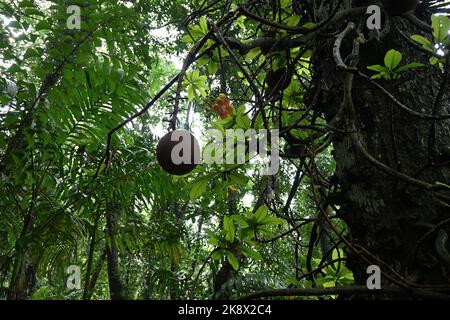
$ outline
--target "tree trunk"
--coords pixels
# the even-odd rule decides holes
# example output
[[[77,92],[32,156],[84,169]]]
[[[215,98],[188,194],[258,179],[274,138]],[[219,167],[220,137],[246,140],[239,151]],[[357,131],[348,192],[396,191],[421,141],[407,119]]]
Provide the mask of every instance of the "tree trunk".
[[[375,256],[367,260],[361,259],[361,255],[349,249],[348,266],[353,272],[357,283],[365,285],[367,277],[366,270],[370,264],[378,265],[382,272],[382,284],[393,283],[386,278],[394,278],[404,284],[450,285],[449,245],[446,241],[446,235],[450,232],[449,208],[443,203],[440,192],[427,190],[407,182],[381,170],[356,147],[348,133],[334,135],[334,157],[336,161],[336,178],[343,195],[343,200],[338,213],[348,226],[352,243],[363,247]],[[450,183],[450,163],[438,158],[450,144],[450,120],[420,119],[401,109],[386,95],[363,78],[355,75],[352,89],[356,128],[362,144],[371,156],[399,172],[432,184],[437,182]],[[421,62],[427,66],[405,73],[400,80],[376,80],[408,107],[420,113],[433,114],[450,114],[448,81],[443,85],[445,75],[438,67],[429,65],[429,57],[406,43],[397,30],[391,26],[390,32],[380,41],[375,39],[361,45],[358,69],[365,74],[371,74],[366,66],[382,63],[387,50],[395,49],[403,54],[402,64]],[[336,71],[336,65],[332,53],[334,39],[317,41],[314,60],[316,84],[321,96],[319,108],[330,123],[344,104],[344,84],[345,71]],[[429,37],[405,19],[395,16],[395,24],[408,35],[417,34]],[[351,53],[352,42],[355,36],[354,32],[345,39],[341,51],[343,58]],[[343,121],[333,125],[349,130],[348,114],[344,114]],[[334,26],[342,32],[346,25]],[[444,93],[440,99],[436,99],[440,92]],[[396,272],[403,277],[396,276]]]
[[[116,225],[117,213],[118,209],[115,207],[113,207],[108,210],[106,217],[108,243],[107,246],[107,257],[108,275],[110,294],[111,300],[124,300],[122,285],[120,277],[118,252],[116,244]]]
[[[89,246],[88,257],[87,265],[86,269],[85,284],[83,292],[83,300],[88,300],[90,284],[91,282],[91,272],[94,256],[95,249],[96,237],[98,226],[98,222],[100,217],[99,212],[100,209],[98,209],[95,215],[95,220],[94,225],[91,231],[91,237]]]
[[[96,265],[94,272],[90,278],[89,283],[88,281],[88,286],[83,293],[83,300],[91,300],[92,295],[98,279],[102,270],[106,254],[106,247],[105,249],[99,258]]]
[[[36,282],[36,268],[32,258],[32,254],[25,239],[32,232],[34,217],[34,206],[30,204],[29,212],[25,218],[21,234],[19,238],[16,242],[14,260],[13,270],[7,298],[9,300],[20,300],[29,298]]]

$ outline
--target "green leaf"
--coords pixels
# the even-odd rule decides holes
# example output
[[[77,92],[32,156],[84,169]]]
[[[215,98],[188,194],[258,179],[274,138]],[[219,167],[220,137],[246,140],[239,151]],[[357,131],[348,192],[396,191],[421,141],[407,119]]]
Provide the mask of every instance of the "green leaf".
[[[292,15],[294,16],[290,16],[286,21],[287,26],[292,27],[294,27],[298,25],[300,21],[300,16],[298,15]]]
[[[209,90],[206,82],[207,80],[207,76],[199,74],[199,70],[193,70],[195,71],[185,73],[187,74],[183,82],[183,84],[186,88],[188,93],[188,100],[191,101],[196,98],[200,96],[205,97],[207,96],[207,90]]]
[[[261,53],[261,49],[259,48],[255,48],[251,50],[245,55],[245,60],[249,62],[250,62],[257,56]]]
[[[402,72],[411,69],[415,68],[424,67],[425,65],[421,63],[411,63],[400,67],[396,69],[396,72]]]
[[[246,17],[244,16],[240,16],[239,18],[235,20],[236,24],[241,30],[245,30],[245,22],[244,24]]]
[[[203,34],[206,34],[208,31],[207,21],[205,17],[202,16],[200,19],[200,25],[201,29],[203,32]]]
[[[386,73],[382,72],[384,73],[379,73],[372,76],[371,75],[371,79],[378,79],[383,78],[383,77],[387,79],[389,75],[390,74]]]
[[[434,57],[431,57],[429,61],[431,65],[434,65],[438,63],[439,61],[439,59],[438,58],[433,56]]]
[[[246,106],[244,105],[240,105],[236,110],[236,114],[244,114],[246,111]]]
[[[237,128],[240,128],[245,130],[250,128],[251,124],[251,121],[248,115],[244,114],[238,114],[236,117],[236,122]]]
[[[63,71],[63,75],[64,79],[69,80],[71,80],[73,78],[73,74],[72,70],[71,70],[68,68],[64,68]]]
[[[255,129],[262,129],[264,126],[264,121],[261,113],[258,113],[258,116],[257,114],[254,126]]]
[[[421,44],[422,44],[423,47],[431,51],[433,51],[433,47],[430,41],[424,37],[420,35],[412,35],[411,38],[415,41]]]
[[[203,230],[210,236],[209,240],[208,240],[211,245],[216,246],[220,243],[219,242],[218,239],[216,235],[212,230],[207,229]]]
[[[13,64],[8,70],[8,72],[12,74],[16,73],[23,72],[23,71],[18,64]]]
[[[282,223],[282,220],[276,217],[263,217],[265,218],[261,219],[259,223],[262,225],[267,225],[265,226],[272,225],[277,225]]]
[[[188,89],[188,100],[190,101],[194,100],[195,96],[194,86],[193,88],[193,86],[189,86]]]
[[[344,257],[342,249],[337,249],[335,248],[332,252],[332,260],[336,260]],[[337,269],[339,265],[339,261],[336,261],[334,264],[335,269]]]
[[[402,54],[394,49],[392,49],[388,51],[384,59],[385,66],[390,70],[392,71],[393,70],[399,65],[403,57]]]
[[[43,17],[45,16],[42,12],[35,8],[28,8],[24,10],[25,15],[30,16],[39,16]]]
[[[223,223],[226,239],[228,241],[232,243],[233,242],[234,242],[236,232],[234,223],[231,217],[228,216],[224,216]]]
[[[197,41],[204,36],[204,34],[200,27],[201,26],[194,26],[189,28],[190,32],[190,36],[192,36],[193,40],[196,41]]]
[[[240,248],[245,256],[246,256],[253,259],[258,260],[262,260],[262,256],[256,251],[248,247],[244,246],[240,246]]]
[[[267,215],[267,209],[265,205],[262,205],[256,210],[255,215],[256,218],[258,223],[260,223]]]
[[[367,66],[367,69],[379,72],[385,72],[389,70],[384,66],[378,65],[370,65],[372,66]]]
[[[217,261],[221,259],[222,257],[222,253],[219,251],[215,251],[212,255],[212,259]]]
[[[291,4],[291,0],[280,0],[280,4],[282,8],[286,8],[287,7]]]
[[[193,182],[191,186],[190,196],[190,200],[193,201],[199,198],[206,190],[208,185],[209,179],[210,178],[207,178],[203,177]]]
[[[450,21],[450,20],[447,16],[441,15],[433,15],[431,19],[432,19],[433,35],[436,42],[444,44],[449,37]]]
[[[83,84],[86,80],[85,76],[85,72],[84,71],[76,70],[75,69],[74,76],[75,78],[78,83]]]
[[[303,27],[309,29],[313,29],[316,25],[316,23],[311,22],[307,22],[309,23],[304,24]]]
[[[180,40],[181,42],[186,43],[190,43],[194,41],[190,35],[188,34],[184,35],[183,35]]]
[[[217,63],[213,61],[209,61],[208,66],[208,73],[211,75],[215,75],[218,70],[218,65]]]
[[[43,20],[39,21],[35,26],[35,28],[37,31],[46,30],[50,30],[51,28],[50,24],[49,22],[45,20]]]
[[[113,77],[108,77],[108,86],[111,94],[112,93],[115,91],[116,87],[116,82],[111,78]]]
[[[196,65],[200,66],[204,66],[210,63],[211,59],[206,55],[203,56],[196,61]]]
[[[35,7],[34,6],[33,1],[31,0],[21,0],[19,4],[19,8]]]
[[[33,48],[29,48],[29,50],[28,48],[24,55],[24,59],[26,59],[34,57],[39,57],[41,56],[37,50]]]
[[[239,264],[238,260],[232,252],[228,251],[226,251],[226,256],[228,261],[235,271],[237,271],[239,268]]]
[[[234,172],[233,172],[228,175],[228,176],[231,182],[235,184],[243,186],[247,185],[249,179],[246,175]]]

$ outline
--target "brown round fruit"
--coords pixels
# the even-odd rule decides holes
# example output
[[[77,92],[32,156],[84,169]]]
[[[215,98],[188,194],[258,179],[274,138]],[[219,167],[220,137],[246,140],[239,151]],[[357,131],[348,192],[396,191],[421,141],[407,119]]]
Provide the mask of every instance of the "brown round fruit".
[[[170,174],[175,175],[183,175],[193,171],[197,164],[195,160],[200,158],[200,148],[197,140],[193,135],[193,134],[185,130],[176,130],[171,132],[170,132],[163,136],[158,143],[156,150],[158,162],[163,169]],[[178,147],[182,149],[179,152],[175,151],[174,156],[183,158],[183,151],[188,150],[190,151],[190,157],[189,161],[183,161],[179,164],[173,159],[172,154],[173,148],[180,143],[184,143]],[[176,141],[171,141],[174,133],[178,133],[173,138]],[[185,138],[189,140],[190,137],[190,141],[183,142]]]

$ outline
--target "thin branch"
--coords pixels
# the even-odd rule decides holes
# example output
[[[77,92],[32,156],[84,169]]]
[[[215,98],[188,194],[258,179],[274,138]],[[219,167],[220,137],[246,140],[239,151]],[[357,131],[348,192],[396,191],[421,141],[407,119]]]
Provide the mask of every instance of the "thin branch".
[[[208,21],[214,32],[218,41],[223,45],[230,55],[247,80],[253,92],[256,97],[263,120],[265,127],[268,128],[268,123],[264,108],[264,102],[262,97],[252,78],[244,67],[240,62],[231,48],[220,32],[217,26],[210,20]]]
[[[364,286],[348,286],[346,287],[320,288],[289,288],[265,290],[255,292],[238,298],[238,300],[249,300],[268,297],[293,296],[315,296],[336,295],[343,294],[350,295],[348,294],[369,295],[398,295],[407,297],[411,295],[415,297],[419,297],[431,299],[437,299],[446,300],[450,299],[449,295],[442,294],[429,291],[419,290],[407,290],[396,287],[384,288],[377,290],[371,290]]]
[[[410,108],[402,103],[386,89],[368,76],[359,71],[358,70],[358,75],[363,78],[365,79],[371,84],[376,87],[381,91],[397,105],[397,106],[406,111],[413,116],[418,118],[430,120],[445,120],[450,119],[450,114],[440,115],[436,115],[421,113],[414,110]]]
[[[405,13],[407,14],[402,14],[402,17],[406,18],[406,19],[419,28],[424,31],[428,33],[432,33],[433,32],[433,28],[428,24],[424,22],[418,18],[414,15],[410,13]]]
[[[125,120],[113,129],[109,131],[107,138],[106,150],[100,162],[94,175],[93,180],[96,179],[100,171],[102,165],[104,162],[107,168],[110,158],[110,152],[112,137],[114,133],[136,118],[142,115],[150,109],[159,99],[179,78],[181,74],[178,74],[169,81],[153,98],[145,107],[138,112],[133,115]]]
[[[205,44],[210,37],[214,34],[214,30],[211,29],[199,40],[189,52],[184,62],[181,70],[179,75],[174,104],[174,110],[170,122],[172,131],[176,129],[177,114],[179,109],[179,104],[182,86],[184,77],[187,71],[190,66],[195,60],[195,56],[199,51]],[[217,22],[217,26],[221,26],[230,19],[237,15],[238,9],[240,7],[236,7],[236,8],[230,11],[226,14]]]
[[[273,238],[264,240],[264,239],[259,240],[260,243],[268,243],[273,242],[287,235],[310,223],[315,221],[315,219],[309,219],[305,221],[298,224],[292,228]]]
[[[203,270],[206,266],[208,262],[211,258],[214,253],[215,252],[219,250],[219,248],[215,248],[214,250],[210,252],[210,253],[206,258],[204,262],[200,268],[195,278],[190,291],[190,299],[193,299],[194,293],[197,286],[198,281],[201,274],[202,274]]]

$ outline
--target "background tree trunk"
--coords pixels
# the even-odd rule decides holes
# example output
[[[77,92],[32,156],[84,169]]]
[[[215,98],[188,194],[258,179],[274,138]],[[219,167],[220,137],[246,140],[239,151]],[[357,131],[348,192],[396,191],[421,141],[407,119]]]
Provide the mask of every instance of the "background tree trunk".
[[[108,275],[110,294],[111,300],[122,300],[126,298],[123,295],[123,290],[121,281],[120,277],[118,252],[116,244],[116,225],[117,213],[118,209],[114,206],[108,210],[106,217],[108,243],[106,252],[107,258]]]
[[[14,266],[8,293],[7,299],[12,300],[29,299],[36,282],[36,268],[32,258],[32,253],[30,250],[28,242],[26,241],[26,237],[29,237],[33,227],[34,215],[34,206],[31,205],[28,213],[24,220],[24,225],[20,237],[16,242],[14,260]]]

